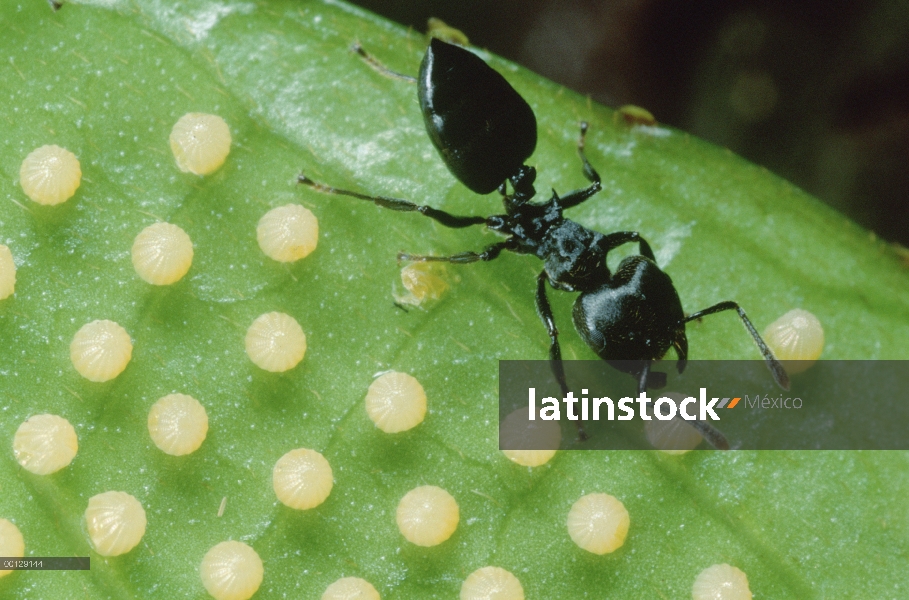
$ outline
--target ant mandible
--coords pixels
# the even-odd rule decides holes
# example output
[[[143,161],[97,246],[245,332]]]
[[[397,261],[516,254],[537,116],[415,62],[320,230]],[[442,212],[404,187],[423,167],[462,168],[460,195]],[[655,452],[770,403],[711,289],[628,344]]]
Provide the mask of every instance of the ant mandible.
[[[545,263],[537,278],[536,308],[550,338],[549,360],[563,392],[567,393],[557,329],[546,291],[546,282],[556,290],[580,293],[573,307],[573,322],[581,338],[600,358],[637,379],[639,393],[665,385],[666,374],[651,371],[652,362],[662,359],[671,346],[676,351],[678,373],[685,369],[688,351],[685,324],[711,314],[735,309],[759,349],[778,385],[787,390],[790,384],[785,371],[760,336],[742,308],[734,301],[724,301],[686,316],[671,278],[658,267],[651,247],[636,231],[621,231],[603,235],[564,217],[562,211],[579,205],[601,190],[601,178],[585,156],[584,145],[587,123],[582,123],[578,146],[583,174],[591,185],[559,197],[555,191],[546,203],[533,203],[535,168],[524,164],[536,148],[537,130],[535,115],[529,105],[502,76],[469,50],[433,38],[423,58],[418,78],[418,96],[428,134],[451,173],[472,191],[484,195],[496,190],[503,196],[505,214],[489,216],[459,216],[402,199],[367,195],[314,182],[301,173],[297,180],[319,191],[361,199],[395,211],[417,212],[453,229],[481,224],[508,237],[477,252],[464,252],[449,256],[427,256],[399,253],[398,260],[467,263],[494,260],[504,251],[535,255]],[[610,251],[630,241],[639,244],[639,254],[624,258],[612,274],[605,259]],[[355,50],[381,71],[400,78],[413,79],[387,70],[356,46]],[[506,181],[511,183],[513,193],[507,194]]]

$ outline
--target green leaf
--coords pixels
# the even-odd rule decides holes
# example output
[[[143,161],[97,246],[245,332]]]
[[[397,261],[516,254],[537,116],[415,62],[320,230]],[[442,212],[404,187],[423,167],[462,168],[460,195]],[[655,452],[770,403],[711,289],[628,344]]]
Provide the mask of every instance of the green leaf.
[[[0,303],[0,514],[18,524],[30,556],[91,555],[91,572],[17,572],[0,580],[2,598],[98,598],[205,597],[197,567],[208,548],[228,538],[248,542],[265,561],[265,579],[257,598],[315,597],[342,575],[366,578],[387,598],[456,598],[463,578],[482,565],[504,566],[521,580],[528,598],[686,598],[698,571],[724,561],[743,569],[757,598],[905,598],[909,584],[909,454],[902,452],[698,452],[677,458],[650,452],[565,452],[533,471],[514,465],[497,451],[497,359],[545,359],[549,340],[534,311],[533,291],[540,264],[533,257],[509,255],[491,263],[449,268],[450,289],[435,306],[403,312],[392,304],[398,250],[440,254],[479,249],[497,239],[480,228],[453,232],[417,215],[403,215],[295,185],[299,171],[335,186],[412,199],[460,214],[488,214],[498,210],[496,196],[476,197],[450,177],[425,135],[413,86],[381,76],[348,51],[356,39],[394,70],[415,73],[425,44],[420,36],[337,2],[102,0],[67,3],[55,14],[45,2],[0,0],[0,174],[0,243],[10,246],[18,267],[16,295]],[[588,157],[604,176],[604,193],[571,212],[571,218],[599,231],[638,230],[651,242],[689,312],[727,298],[740,301],[760,328],[795,306],[817,314],[828,334],[824,359],[907,359],[909,300],[905,270],[885,245],[793,186],[729,153],[669,128],[626,127],[606,109],[485,53],[527,100],[539,118],[538,188],[565,191],[585,185],[574,149],[578,120],[589,120]],[[81,518],[89,497],[106,490],[126,490],[141,501],[149,517],[143,543],[124,556],[106,559],[92,552]],[[181,225],[195,241],[195,262],[186,278],[173,286],[154,288],[136,277],[128,254],[135,234],[158,219]],[[27,416],[49,412],[64,416],[75,425],[81,449],[72,465],[55,475],[39,477],[20,469],[11,452],[11,436]],[[224,168],[205,178],[178,172],[167,142],[176,119],[191,111],[219,114],[228,122],[235,142]],[[426,388],[430,410],[425,422],[406,434],[384,435],[369,421],[361,403],[374,374],[389,369],[412,373]],[[121,323],[135,340],[132,363],[115,381],[98,384],[81,379],[69,362],[68,343],[81,324],[104,317]],[[426,483],[444,487],[460,502],[461,523],[453,538],[434,549],[405,543],[395,526],[395,506],[407,490]],[[581,495],[597,491],[618,496],[632,516],[628,540],[618,552],[597,558],[574,546],[565,529],[567,510]],[[159,452],[146,433],[147,410],[159,397],[172,392],[192,394],[208,409],[211,431],[199,452],[178,459]],[[18,184],[18,165],[32,149],[51,142],[68,148],[82,161],[83,185],[66,205],[42,208],[26,198]],[[323,506],[299,513],[276,502],[270,471],[281,454],[298,447],[315,448],[332,463],[336,486]],[[301,365],[280,376],[259,370],[244,355],[244,331],[256,316],[275,309],[295,316],[308,335],[309,349]],[[293,202],[309,207],[321,220],[319,248],[292,267],[272,262],[256,247],[255,224],[269,208]],[[757,358],[753,344],[729,313],[688,328],[693,358]],[[551,295],[566,358],[594,358],[569,325],[571,294]]]

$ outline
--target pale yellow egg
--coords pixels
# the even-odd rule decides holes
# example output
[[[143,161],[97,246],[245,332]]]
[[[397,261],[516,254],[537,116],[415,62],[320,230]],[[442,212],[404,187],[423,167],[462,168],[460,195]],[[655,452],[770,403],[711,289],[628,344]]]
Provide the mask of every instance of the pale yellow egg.
[[[12,296],[15,290],[16,276],[16,267],[10,249],[4,245],[0,245],[0,301]]]
[[[238,541],[224,541],[211,548],[204,557],[200,566],[200,578],[208,593],[217,600],[247,600],[255,594],[261,585],[264,575],[264,568],[261,558],[250,546]]]
[[[132,353],[132,342],[128,333],[117,323],[107,320],[97,320],[84,325],[75,335],[70,346],[70,356],[72,364],[83,377],[94,382],[104,382],[115,378],[124,370],[130,361]]]
[[[592,553],[600,555],[613,552],[624,544],[630,524],[630,517],[622,502],[610,495],[603,493],[593,493],[581,497],[570,509],[567,520],[567,527],[570,537],[579,547]]]
[[[500,567],[488,566],[479,569],[470,574],[463,583],[460,592],[460,600],[525,600],[524,592],[520,581],[510,572]]]
[[[19,558],[24,557],[24,552],[25,548],[23,536],[15,524],[6,519],[0,518],[0,557]],[[0,570],[0,579],[13,573],[13,570]]]
[[[20,168],[20,185],[27,196],[34,201],[43,205],[56,205],[64,202],[74,195],[81,182],[81,167],[79,161],[73,153],[56,145],[45,145],[31,152],[23,161]]]
[[[273,488],[279,500],[288,507],[299,510],[311,509],[323,503],[329,495],[333,486],[333,473],[329,463],[322,454],[314,450],[301,448],[290,451],[279,459],[273,468]]]
[[[193,397],[178,393],[168,395],[157,401],[150,410],[147,421],[149,433],[156,446],[165,453],[175,456],[190,454],[198,449],[205,439],[208,431],[208,418],[204,407]]]
[[[369,387],[365,400],[366,410],[371,420],[385,433],[397,433],[411,429],[423,421],[427,410],[426,395],[418,380],[405,373],[390,371],[375,379]]]
[[[367,581],[363,579],[355,577],[346,577],[333,582],[325,591],[321,597],[321,600],[380,600],[380,596],[377,590]]]
[[[145,533],[147,524],[146,515],[141,503],[133,496],[124,492],[110,491],[91,497],[84,515],[87,530],[92,543],[98,554],[109,557],[121,555],[128,552],[138,545]]]
[[[749,588],[747,577],[740,569],[727,564],[715,564],[703,570],[697,577],[693,585],[692,592],[692,600],[752,600],[752,594]]]
[[[176,282],[183,278],[191,267],[194,253],[192,241],[183,229],[173,224],[161,222],[148,226],[139,233],[135,239],[131,251],[132,263],[138,275],[147,282],[154,285],[168,285]]]
[[[202,113],[188,113],[179,119],[172,129],[170,136],[170,145],[180,171],[201,175],[206,175],[215,171],[223,165],[230,151],[231,145],[231,135],[228,125],[220,116]]]
[[[825,341],[823,328],[816,316],[805,310],[794,308],[769,325],[763,332],[763,337],[768,346],[790,375],[803,372],[812,366],[820,356],[823,350]]]
[[[399,502],[396,513],[397,526],[406,540],[418,546],[429,547],[438,545],[450,538],[457,528],[459,521],[459,506],[453,497],[445,490],[436,486],[422,486],[409,491]]]
[[[260,220],[257,227],[257,240],[261,250],[269,257],[280,262],[291,262],[304,258],[316,249],[318,238],[318,221],[314,214],[303,206],[292,204],[269,210]]]
[[[307,348],[306,337],[298,322],[292,317],[286,314],[278,312],[271,312],[259,316],[248,329],[245,339],[245,346],[247,354],[254,364],[267,371],[274,372],[282,372],[294,368],[303,358]]]
[[[18,427],[13,439],[13,448],[16,459],[26,470],[39,475],[47,475],[62,469],[70,464],[78,451],[78,441],[74,427],[64,418],[49,414],[31,416]]]
[[[500,425],[500,446],[504,455],[513,462],[522,466],[535,467],[545,464],[553,458],[561,443],[561,431],[558,422],[539,419],[529,420],[528,409],[521,408],[513,411],[505,417]]]

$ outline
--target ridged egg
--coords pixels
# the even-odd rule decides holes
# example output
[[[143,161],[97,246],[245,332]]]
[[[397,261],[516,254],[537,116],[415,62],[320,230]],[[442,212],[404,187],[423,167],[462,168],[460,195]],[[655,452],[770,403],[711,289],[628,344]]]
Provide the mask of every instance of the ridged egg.
[[[145,281],[154,285],[170,285],[183,278],[191,267],[194,253],[192,241],[187,233],[177,225],[161,222],[148,226],[136,236],[131,251],[132,263],[138,275]]]
[[[417,379],[408,374],[394,371],[390,371],[376,378],[369,387],[365,400],[367,414],[379,429],[387,433],[396,433],[408,430],[418,425],[424,420],[427,409],[427,399],[422,386]]]
[[[307,348],[306,337],[299,323],[292,317],[286,314],[278,312],[271,312],[259,316],[248,329],[245,339],[245,346],[247,354],[254,364],[266,371],[275,372],[283,372],[293,368],[303,359]]]
[[[55,145],[45,145],[31,152],[23,161],[20,167],[20,185],[27,196],[37,203],[44,205],[56,205],[64,202],[74,195],[81,182],[81,166],[76,156],[70,151]]]
[[[128,552],[138,545],[145,533],[147,524],[146,515],[141,503],[133,496],[125,492],[109,491],[91,497],[84,515],[87,530],[92,543],[98,554],[109,557],[121,555]]]
[[[256,551],[246,544],[238,541],[225,541],[214,546],[204,556],[200,566],[200,578],[208,593],[217,600],[247,600],[257,592],[263,580],[264,568],[262,561]]]
[[[470,574],[462,584],[460,592],[460,600],[525,600],[524,592],[520,581],[510,572],[503,568],[492,566],[488,566],[479,569]]]
[[[436,486],[420,486],[408,492],[399,502],[396,512],[396,522],[401,533],[408,541],[416,545],[426,547],[436,546],[449,539],[458,526],[460,513],[456,500],[445,490]]]
[[[223,165],[230,151],[232,139],[228,125],[220,116],[202,113],[188,113],[179,119],[172,129],[170,136],[170,146],[179,169],[184,172],[188,172],[198,175],[206,175],[215,171]]]
[[[737,568],[724,563],[713,565],[703,570],[696,578],[692,589],[692,600],[752,600],[753,596],[750,590],[747,578],[744,572]]]
[[[363,579],[355,577],[345,577],[337,580],[328,586],[321,597],[321,600],[380,600],[380,595],[373,585]]]
[[[104,382],[115,378],[127,367],[132,355],[132,341],[125,329],[115,322],[108,320],[96,320],[81,327],[75,335],[70,345],[70,356],[72,364],[83,377],[94,382]]]
[[[592,493],[581,497],[570,509],[567,519],[567,527],[569,535],[576,545],[589,552],[600,555],[613,552],[624,544],[630,524],[630,517],[622,502],[613,496],[603,493]]]
[[[277,461],[273,469],[273,488],[279,500],[288,507],[299,510],[311,509],[321,504],[328,498],[333,486],[333,473],[329,463],[322,454],[314,450],[302,448],[289,451]]]
[[[30,417],[19,426],[13,438],[13,449],[16,459],[23,468],[37,475],[47,475],[63,469],[71,463],[78,450],[78,441],[75,430],[68,420],[56,415],[42,414]]]
[[[294,204],[289,204],[269,211],[261,218],[257,226],[257,240],[260,248],[268,257],[280,262],[293,262],[306,257],[316,249],[318,240],[318,221],[314,214],[305,207]]]
[[[811,367],[820,356],[823,350],[825,340],[823,327],[815,315],[803,309],[793,309],[769,325],[763,332],[763,338],[774,354],[782,363],[788,374],[796,374],[804,371]]]
[[[151,408],[148,415],[147,424],[150,436],[157,447],[168,455],[179,456],[189,454],[197,450],[205,440],[208,430],[208,418],[205,408],[192,396],[176,393],[162,397]]]

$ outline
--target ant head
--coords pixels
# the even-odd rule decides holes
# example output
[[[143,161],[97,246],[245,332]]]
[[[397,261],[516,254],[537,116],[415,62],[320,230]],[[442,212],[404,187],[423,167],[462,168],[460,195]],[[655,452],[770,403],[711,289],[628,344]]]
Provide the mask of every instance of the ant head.
[[[536,170],[533,166],[522,165],[515,174],[509,178],[514,189],[514,198],[521,203],[528,201],[536,194],[535,189],[533,185],[536,177]]]

